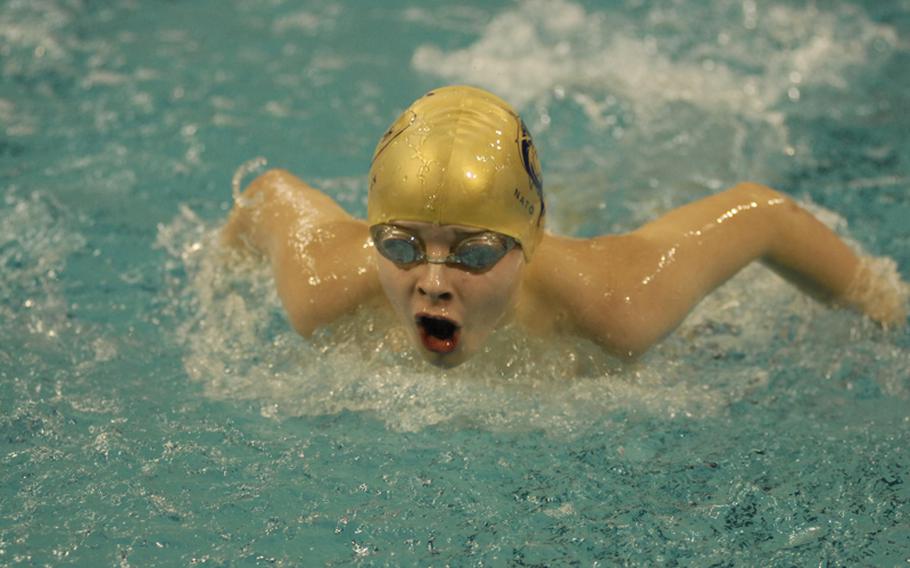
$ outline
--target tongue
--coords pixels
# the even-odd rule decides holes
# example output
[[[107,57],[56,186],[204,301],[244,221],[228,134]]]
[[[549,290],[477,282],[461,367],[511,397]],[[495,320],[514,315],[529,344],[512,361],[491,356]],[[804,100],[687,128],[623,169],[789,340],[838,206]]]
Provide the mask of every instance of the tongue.
[[[439,353],[448,353],[454,350],[457,343],[456,336],[443,339],[429,334],[424,330],[422,334],[422,340],[426,348],[431,351]]]

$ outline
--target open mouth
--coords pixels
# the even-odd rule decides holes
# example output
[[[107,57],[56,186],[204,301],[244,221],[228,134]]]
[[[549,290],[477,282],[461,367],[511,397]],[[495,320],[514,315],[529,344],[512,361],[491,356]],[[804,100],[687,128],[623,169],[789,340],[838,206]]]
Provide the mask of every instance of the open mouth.
[[[449,353],[455,350],[458,344],[459,338],[459,326],[454,322],[448,318],[423,315],[418,315],[416,321],[422,343],[430,351],[438,353]]]

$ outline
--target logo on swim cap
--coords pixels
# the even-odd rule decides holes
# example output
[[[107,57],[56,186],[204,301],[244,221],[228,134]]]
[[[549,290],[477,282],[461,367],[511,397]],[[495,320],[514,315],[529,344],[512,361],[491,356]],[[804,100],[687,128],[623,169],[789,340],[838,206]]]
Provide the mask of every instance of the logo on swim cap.
[[[383,135],[376,147],[371,163],[376,160],[380,153],[410,126],[414,123],[417,117],[415,113],[409,109],[404,112],[397,118]]]
[[[541,213],[538,219],[538,226],[543,219],[544,211],[543,182],[541,169],[536,149],[531,135],[524,122],[518,117],[521,129],[520,138],[521,154],[524,168],[536,191],[540,200]]]
[[[541,170],[536,150],[531,135],[523,121],[519,118],[521,130],[520,139],[522,160],[526,171],[534,186],[538,193],[542,197],[542,190],[543,186]]]

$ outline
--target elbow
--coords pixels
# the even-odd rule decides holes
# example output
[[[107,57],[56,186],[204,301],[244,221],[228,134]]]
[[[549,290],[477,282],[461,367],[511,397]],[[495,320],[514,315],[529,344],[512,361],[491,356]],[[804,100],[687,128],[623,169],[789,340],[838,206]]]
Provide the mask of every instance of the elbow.
[[[640,359],[654,346],[675,330],[686,314],[680,307],[658,298],[651,298],[646,302],[636,302],[632,304],[613,305],[606,313],[610,314],[609,318],[601,321],[595,336],[599,343],[611,354],[626,361],[634,361]]]
[[[792,199],[788,196],[770,187],[756,182],[745,181],[736,184],[728,191],[737,193],[749,198],[757,202],[771,204],[793,203]]]
[[[650,346],[629,345],[631,346],[622,346],[618,349],[614,348],[608,349],[610,354],[627,363],[635,363],[643,356]]]
[[[294,302],[290,305],[285,304],[285,310],[287,318],[294,330],[303,337],[309,339],[321,329],[336,321],[340,313],[336,306],[330,302],[316,302],[311,296],[310,298]]]
[[[279,169],[271,169],[254,178],[246,187],[243,191],[240,196],[242,200],[238,203],[250,202],[260,193],[267,192],[283,183],[291,174],[285,170]],[[245,203],[246,207],[252,203]]]
[[[740,182],[729,190],[743,196],[755,204],[764,206],[764,208],[783,212],[788,215],[796,213],[804,213],[803,209],[799,206],[793,198],[786,194],[765,185],[753,182]]]
[[[662,338],[633,325],[624,325],[617,329],[599,333],[596,336],[597,342],[612,355],[628,362],[633,362],[639,359],[654,345]]]
[[[616,356],[627,362],[634,362],[640,359],[654,345],[659,341],[659,339],[632,335],[630,335],[619,340],[613,349],[611,349],[611,353]]]
[[[304,310],[296,310],[292,311],[288,310],[287,315],[289,321],[293,329],[301,336],[310,339],[320,326],[319,322],[311,314]]]
[[[318,310],[311,300],[304,297],[296,290],[292,294],[285,290],[279,287],[279,297],[281,298],[287,320],[298,334],[306,338],[310,338],[320,326],[318,315]]]
[[[273,186],[283,182],[294,175],[284,169],[276,168],[268,170],[258,176],[250,183],[250,187],[257,186]]]
[[[242,193],[243,199],[249,202],[248,204],[255,204],[260,194],[264,195],[265,199],[269,199],[270,196],[276,189],[290,185],[296,178],[289,171],[277,168],[266,171],[252,180]]]
[[[742,181],[734,185],[732,189],[741,191],[760,192],[776,192],[771,188],[761,183],[750,181]]]

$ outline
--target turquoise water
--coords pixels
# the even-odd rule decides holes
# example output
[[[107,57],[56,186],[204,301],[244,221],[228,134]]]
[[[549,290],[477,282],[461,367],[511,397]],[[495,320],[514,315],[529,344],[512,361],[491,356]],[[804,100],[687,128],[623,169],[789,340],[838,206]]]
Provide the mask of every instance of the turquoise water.
[[[358,214],[364,213],[367,163],[381,131],[413,98],[440,84],[465,82],[490,88],[520,108],[540,147],[554,231],[578,236],[628,229],[675,206],[746,178],[770,184],[795,196],[860,249],[910,279],[910,44],[910,2],[682,2],[332,2],[7,0],[0,4],[0,434],[0,565],[168,566],[177,565],[489,565],[906,566],[910,556],[910,331],[883,331],[857,315],[814,304],[762,267],[751,267],[701,304],[675,334],[636,365],[620,365],[582,341],[537,342],[508,329],[493,338],[489,351],[454,371],[440,372],[415,359],[394,329],[362,312],[309,342],[294,335],[284,321],[266,267],[219,250],[213,238],[229,207],[231,176],[238,166],[257,156],[296,172]]]

